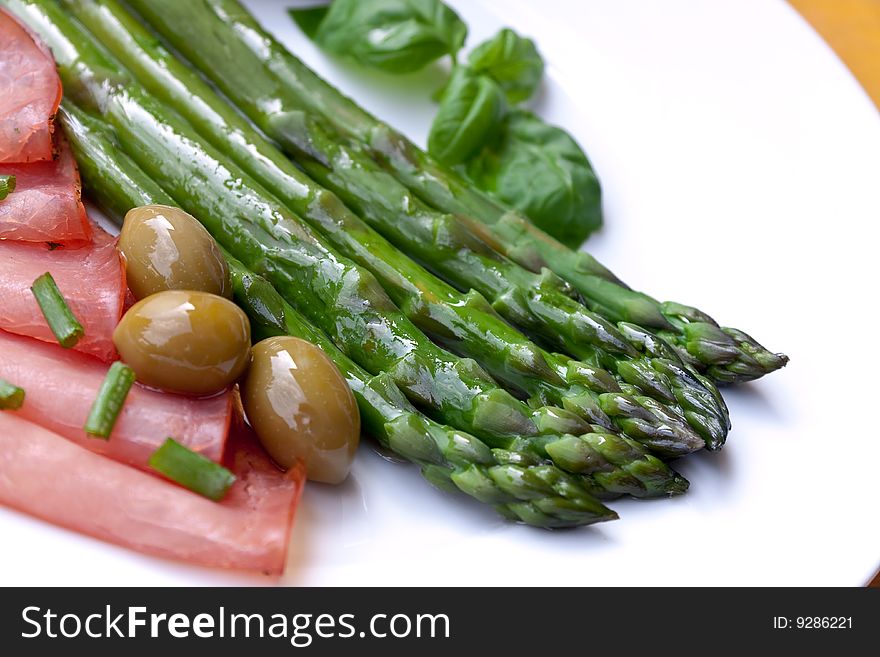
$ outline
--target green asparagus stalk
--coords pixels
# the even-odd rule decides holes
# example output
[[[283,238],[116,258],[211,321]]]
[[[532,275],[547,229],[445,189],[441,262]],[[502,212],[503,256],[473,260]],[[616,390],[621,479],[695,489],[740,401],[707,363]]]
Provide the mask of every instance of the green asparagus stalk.
[[[643,471],[646,484],[637,494],[647,497],[684,492],[688,484],[682,477],[651,457],[643,464],[639,458],[625,459],[627,443],[605,446],[591,453],[592,470],[582,472],[583,477],[574,478],[536,459],[534,455],[506,450],[491,450],[474,436],[436,423],[418,413],[386,373],[374,377],[351,361],[320,331],[282,299],[267,280],[247,270],[244,265],[227,253],[233,278],[236,299],[248,314],[257,337],[282,334],[298,336],[320,346],[339,367],[356,396],[366,431],[388,449],[420,465],[434,484],[441,473],[457,488],[479,500],[498,506],[503,515],[517,517],[524,522],[555,527],[571,524],[585,524],[607,516],[607,510],[597,509],[589,494],[608,499],[618,494],[622,487],[614,482],[633,479],[627,469]],[[151,203],[172,204],[176,203],[119,148],[110,129],[65,100],[58,115],[77,159],[86,188],[118,222],[133,206]],[[570,438],[558,448],[580,442]],[[596,442],[605,437],[598,433],[589,440]]]
[[[481,441],[465,433],[435,423],[420,414],[413,408],[387,375],[372,376],[352,362],[322,333],[291,307],[265,279],[249,271],[237,260],[227,253],[233,280],[236,301],[248,314],[256,338],[278,335],[294,335],[320,346],[339,367],[353,391],[359,407],[365,431],[388,449],[420,466],[431,482],[462,491],[480,501],[495,506],[501,514],[539,527],[559,527],[591,524],[614,516],[599,504],[578,479],[560,471],[553,466],[535,462],[535,456],[522,454],[515,457],[529,465],[516,464],[502,449],[496,454]],[[127,156],[118,149],[108,128],[65,101],[58,115],[78,160],[86,189],[119,224],[128,208],[148,203],[175,205],[174,201]],[[609,493],[589,477],[590,487],[606,497]],[[614,466],[605,460],[603,472],[610,472]]]
[[[399,244],[404,251],[439,252],[449,271],[472,270],[471,282],[498,293],[491,310],[479,293],[463,295],[414,264],[327,192],[299,171],[193,73],[170,54],[116,2],[90,0],[66,3],[84,25],[133,70],[142,84],[168,104],[177,107],[202,134],[319,231],[345,255],[370,269],[393,299],[423,331],[455,352],[478,359],[495,376],[541,403],[567,407],[589,421],[626,432],[665,455],[679,455],[702,445],[681,415],[691,415],[710,447],[721,445],[728,425],[712,394],[694,377],[668,376],[640,355],[613,326],[597,317],[538,277],[505,260],[484,246],[471,250],[448,229],[438,241],[430,226]],[[307,135],[310,153],[347,162],[342,176],[365,172],[364,182],[354,203],[367,198],[366,215],[389,219],[394,227],[396,208],[411,207],[410,215],[422,203],[360,153],[344,151],[317,127]],[[543,352],[495,316],[494,309],[512,321],[522,318],[555,336],[557,327],[580,342],[579,354],[590,358],[589,377],[580,376],[586,366]],[[613,367],[633,394],[621,396],[621,389],[611,380],[596,381],[596,367]],[[684,405],[682,409],[655,413],[638,400],[646,389],[664,405]],[[321,182],[340,192],[335,173],[315,162]],[[502,282],[505,274],[519,278],[517,286]],[[236,75],[226,81],[238,88]],[[239,90],[247,97],[251,95],[246,85]],[[426,207],[422,215],[437,214]]]
[[[187,210],[199,218],[216,239],[250,269],[268,278],[289,302],[294,302],[354,361],[374,375],[386,373],[412,401],[445,422],[483,439],[488,445],[514,454],[532,451],[537,457],[557,459],[570,470],[589,471],[589,458],[579,445],[582,441],[611,461],[626,462],[610,477],[592,475],[607,490],[622,494],[656,485],[659,462],[631,440],[612,434],[592,433],[581,436],[566,435],[573,421],[555,408],[530,409],[502,389],[471,360],[457,358],[435,346],[403,316],[368,273],[323,246],[284,206],[210,147],[204,144],[181,118],[149,97],[112,57],[91,40],[86,32],[51,0],[3,0],[6,5],[47,43],[56,58],[69,101],[96,113],[115,128],[117,145]]]
[[[460,216],[476,234],[513,260],[535,272],[548,268],[577,289],[591,308],[615,322],[651,329],[677,348],[683,359],[719,384],[753,380],[784,366],[788,358],[771,352],[741,330],[719,326],[709,315],[695,308],[674,302],[662,303],[645,294],[630,289],[596,259],[584,252],[572,250],[537,228],[524,217],[464,180],[459,174],[440,164],[400,133],[368,113],[315,74],[264,30],[237,0],[208,0],[198,3],[177,3],[172,0],[131,0],[131,4],[163,32],[174,29],[186,39],[196,35],[211,18],[224,28],[210,33],[212,38],[228,47],[234,39],[245,46],[291,91],[297,94],[309,111],[332,123],[337,130],[363,143],[380,162],[424,201],[445,212]]]

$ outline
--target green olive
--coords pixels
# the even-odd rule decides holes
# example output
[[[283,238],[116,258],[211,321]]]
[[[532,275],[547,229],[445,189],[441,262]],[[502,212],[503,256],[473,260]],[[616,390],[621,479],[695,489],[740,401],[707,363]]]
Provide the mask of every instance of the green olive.
[[[359,442],[360,420],[358,409],[351,391],[337,367],[321,349],[301,339],[286,336],[269,338],[253,346],[250,368],[242,388],[242,400],[247,417],[267,451],[278,464],[287,469],[299,458],[305,463],[309,479],[330,484],[340,483],[347,477]]]
[[[158,292],[169,290],[192,290],[212,293],[228,298],[232,298],[232,286],[228,265],[216,242],[202,225],[193,217],[179,208],[161,205],[148,205],[132,209],[126,214],[117,247],[124,257],[128,285],[135,297],[141,299]]]
[[[239,378],[248,365],[250,346],[250,323],[244,312],[229,300],[212,294],[194,291],[165,291],[150,296],[138,302],[128,310],[114,331],[113,340],[122,360],[134,370],[138,380],[145,385],[169,391],[197,395],[208,395],[221,391]]]

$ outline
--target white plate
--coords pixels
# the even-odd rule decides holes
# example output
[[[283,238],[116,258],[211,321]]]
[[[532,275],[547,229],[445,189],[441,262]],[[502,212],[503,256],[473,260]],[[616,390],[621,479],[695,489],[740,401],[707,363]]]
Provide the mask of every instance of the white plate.
[[[727,391],[734,427],[723,453],[697,455],[677,465],[693,484],[689,495],[670,501],[613,503],[622,519],[596,528],[552,533],[504,523],[479,505],[429,489],[412,466],[387,463],[366,447],[360,452],[352,478],[343,488],[308,485],[298,516],[284,583],[319,585],[539,584],[862,585],[880,565],[877,403],[877,224],[880,219],[880,119],[865,93],[821,40],[783,0],[540,0],[451,1],[471,28],[471,46],[506,24],[533,36],[549,62],[548,79],[537,105],[543,116],[568,128],[586,146],[605,186],[607,228],[589,243],[593,252],[631,283],[655,295],[694,304],[792,357],[790,367],[761,381]],[[183,566],[134,554],[0,509],[0,584],[194,585],[260,583],[266,580]],[[434,109],[428,97],[438,83],[437,73],[409,76],[406,81],[362,72],[326,58],[307,42],[284,14],[289,1],[249,1],[262,21],[316,69],[368,107],[423,142]]]

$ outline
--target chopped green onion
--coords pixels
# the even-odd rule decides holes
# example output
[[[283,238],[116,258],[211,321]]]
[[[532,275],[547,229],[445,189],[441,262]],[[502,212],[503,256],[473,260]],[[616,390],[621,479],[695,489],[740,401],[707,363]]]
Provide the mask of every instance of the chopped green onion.
[[[216,501],[221,500],[236,479],[232,473],[222,466],[182,445],[169,437],[163,444],[149,459],[149,465],[167,478],[199,494]]]
[[[131,368],[117,360],[109,369],[91,409],[84,429],[87,434],[98,438],[109,439],[129,391],[135,380],[135,373]]]
[[[0,410],[15,410],[21,407],[24,401],[25,395],[25,390],[0,378]]]
[[[61,346],[67,348],[73,348],[84,334],[84,329],[67,304],[50,273],[46,272],[35,280],[31,289],[44,316],[50,328]]]
[[[16,182],[16,177],[13,175],[0,175],[0,200],[4,200],[7,196],[15,190]]]

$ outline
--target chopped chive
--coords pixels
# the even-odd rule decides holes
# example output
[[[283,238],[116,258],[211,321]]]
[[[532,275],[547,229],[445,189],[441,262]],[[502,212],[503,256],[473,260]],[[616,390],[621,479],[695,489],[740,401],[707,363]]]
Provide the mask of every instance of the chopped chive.
[[[169,479],[197,493],[215,501],[221,500],[237,478],[226,468],[180,444],[172,438],[167,438],[163,445],[153,453],[148,462],[151,467]]]
[[[31,289],[50,328],[61,346],[67,348],[73,348],[84,334],[84,329],[67,304],[50,273],[46,272],[35,280]]]
[[[4,200],[7,196],[15,190],[16,182],[16,177],[13,175],[0,175],[0,200]]]
[[[92,406],[84,429],[87,434],[98,438],[109,439],[129,391],[135,380],[135,372],[121,361],[117,361],[111,365]]]
[[[0,378],[0,410],[15,410],[21,407],[24,401],[25,395],[25,391],[19,387]]]

